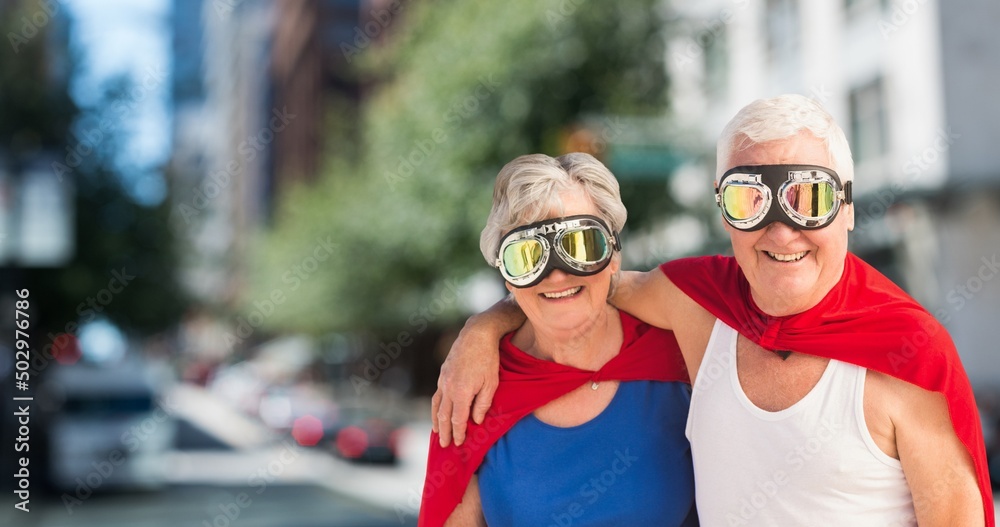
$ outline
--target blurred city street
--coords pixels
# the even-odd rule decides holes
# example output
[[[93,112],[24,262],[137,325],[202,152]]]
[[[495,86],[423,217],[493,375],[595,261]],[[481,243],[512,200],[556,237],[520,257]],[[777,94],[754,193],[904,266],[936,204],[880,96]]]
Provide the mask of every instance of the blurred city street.
[[[733,255],[732,237],[716,202],[717,142],[724,125],[746,102],[783,93],[797,93],[822,105],[845,131],[852,155],[850,250],[926,307],[951,336],[976,396],[992,481],[1000,480],[1000,231],[1000,107],[983,87],[1000,85],[999,2],[988,0],[959,4],[910,0],[741,1],[418,0],[0,0],[0,299],[0,473],[11,474],[30,459],[31,513],[19,513],[10,497],[29,478],[0,477],[0,527],[232,527],[407,526],[416,522],[428,452],[430,400],[442,365],[465,323],[510,293],[482,237],[496,176],[506,162],[525,154],[589,153],[613,173],[629,221],[619,231],[621,269],[644,270],[689,255]],[[905,356],[923,346],[918,334],[899,345]]]
[[[102,495],[93,497],[70,516],[59,502],[48,502],[34,506],[29,514],[20,513],[6,503],[0,517],[3,525],[14,527],[197,527],[232,524],[249,527],[383,527],[416,525],[415,518],[402,521],[391,511],[377,509],[314,485],[284,484],[271,488],[259,495],[252,495],[249,506],[241,508],[236,504],[240,493],[249,493],[247,488],[191,485],[172,485],[166,490],[154,493]]]
[[[422,487],[430,422],[416,422],[403,428],[398,462],[392,465],[367,465],[345,461],[317,448],[301,447],[290,437],[281,437],[233,409],[202,388],[178,384],[166,397],[178,411],[174,448],[164,452],[166,475],[163,485],[153,489],[98,492],[77,502],[63,495],[32,503],[30,514],[16,511],[8,499],[0,512],[0,525],[23,527],[130,527],[230,525],[279,527],[396,526],[416,525],[414,498],[419,496]]]

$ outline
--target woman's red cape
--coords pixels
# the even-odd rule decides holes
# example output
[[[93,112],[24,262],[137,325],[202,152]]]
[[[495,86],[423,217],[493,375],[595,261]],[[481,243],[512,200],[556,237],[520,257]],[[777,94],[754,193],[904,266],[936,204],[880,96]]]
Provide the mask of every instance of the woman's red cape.
[[[499,385],[491,407],[483,423],[479,425],[469,420],[466,441],[458,448],[453,443],[446,448],[440,447],[438,433],[432,433],[426,474],[418,523],[422,527],[438,527],[444,524],[461,500],[471,478],[494,443],[522,418],[547,403],[587,383],[609,380],[631,381],[638,380],[689,382],[686,368],[673,333],[650,326],[621,311],[623,345],[618,354],[597,371],[588,371],[535,358],[514,347],[510,341],[513,334],[509,334],[501,340]]]

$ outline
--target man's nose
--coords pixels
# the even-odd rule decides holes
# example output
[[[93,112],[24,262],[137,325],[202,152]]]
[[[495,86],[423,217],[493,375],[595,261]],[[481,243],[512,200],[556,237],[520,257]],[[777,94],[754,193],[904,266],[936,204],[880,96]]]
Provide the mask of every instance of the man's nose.
[[[782,222],[775,221],[765,228],[765,235],[774,242],[779,245],[785,245],[795,239],[801,234],[800,230],[793,228]]]

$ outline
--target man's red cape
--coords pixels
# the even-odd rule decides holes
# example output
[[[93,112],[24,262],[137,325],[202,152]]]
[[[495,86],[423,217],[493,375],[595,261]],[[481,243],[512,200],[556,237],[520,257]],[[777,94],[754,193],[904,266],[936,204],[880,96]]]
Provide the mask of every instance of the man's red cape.
[[[428,463],[418,524],[422,527],[442,526],[462,499],[468,483],[492,445],[518,421],[540,407],[588,382],[610,380],[631,381],[640,380],[689,382],[688,374],[677,343],[672,332],[650,326],[620,311],[623,334],[623,345],[618,354],[597,371],[588,371],[535,358],[513,346],[510,341],[513,333],[506,335],[501,342],[499,384],[490,410],[481,426],[469,420],[466,441],[458,448],[453,443],[446,448],[440,447],[438,433],[431,434]]]
[[[661,265],[661,269],[676,286],[720,320],[765,349],[776,351],[787,350],[840,360],[887,374],[928,390],[941,393],[946,397],[954,430],[974,461],[988,527],[995,525],[994,508],[980,420],[972,389],[955,347],[945,328],[914,300],[880,273],[853,254],[848,254],[841,280],[816,306],[804,312],[789,316],[773,317],[762,312],[753,301],[748,282],[734,257],[715,256],[680,259]]]

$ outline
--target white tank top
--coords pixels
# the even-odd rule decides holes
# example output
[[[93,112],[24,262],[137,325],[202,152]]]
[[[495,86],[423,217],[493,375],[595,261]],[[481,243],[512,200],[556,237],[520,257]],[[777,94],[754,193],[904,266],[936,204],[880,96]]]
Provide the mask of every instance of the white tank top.
[[[863,398],[866,369],[832,359],[815,387],[806,396],[788,408],[777,412],[764,411],[751,402],[740,385],[736,367],[737,331],[717,320],[693,389],[686,433],[691,443],[696,483],[696,502],[702,527],[757,526],[829,526],[876,527],[916,525],[913,501],[899,462],[882,452],[872,439],[864,420]]]

